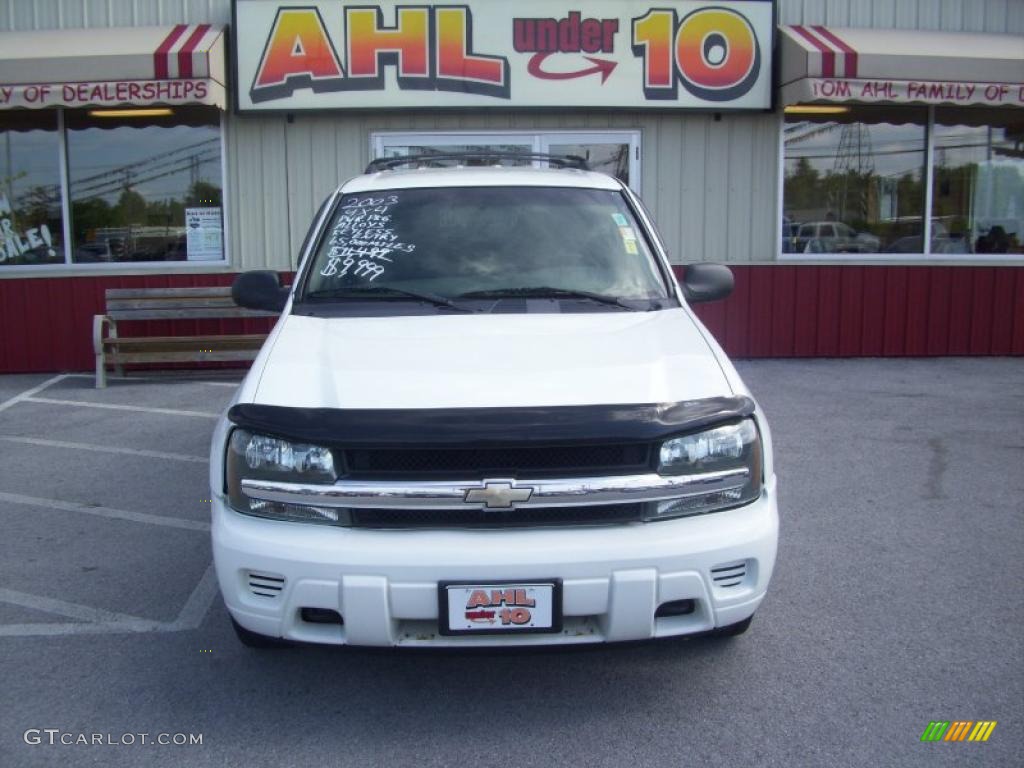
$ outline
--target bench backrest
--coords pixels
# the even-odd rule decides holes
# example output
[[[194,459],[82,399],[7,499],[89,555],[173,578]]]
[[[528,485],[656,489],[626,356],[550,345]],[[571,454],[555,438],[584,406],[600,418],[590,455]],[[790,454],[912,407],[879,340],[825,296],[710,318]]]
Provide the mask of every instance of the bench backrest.
[[[105,293],[106,314],[118,321],[143,320],[272,317],[276,313],[239,308],[232,300],[230,286],[217,287],[156,288],[152,289],[107,289]]]

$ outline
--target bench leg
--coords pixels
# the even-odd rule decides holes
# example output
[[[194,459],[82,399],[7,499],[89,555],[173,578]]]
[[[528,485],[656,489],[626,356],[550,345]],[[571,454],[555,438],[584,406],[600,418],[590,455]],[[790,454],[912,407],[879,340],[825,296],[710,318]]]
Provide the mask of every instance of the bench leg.
[[[115,356],[113,364],[115,373],[119,378],[124,378],[124,370],[123,365],[118,357]],[[117,339],[117,331],[116,326],[112,325],[109,338]]]
[[[95,355],[95,389],[103,388],[107,387],[105,365],[105,358],[102,351]]]
[[[95,361],[95,388],[105,388],[107,383],[106,378],[105,363],[106,364],[103,333],[104,325],[109,323],[113,332],[115,334],[113,322],[109,317],[102,315],[95,315],[93,322],[93,341]]]

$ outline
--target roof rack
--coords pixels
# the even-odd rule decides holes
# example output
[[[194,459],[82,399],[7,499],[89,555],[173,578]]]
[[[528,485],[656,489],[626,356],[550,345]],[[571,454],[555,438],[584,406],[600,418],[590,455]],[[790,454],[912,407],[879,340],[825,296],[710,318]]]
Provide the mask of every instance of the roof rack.
[[[452,152],[433,154],[422,154],[400,157],[378,158],[371,161],[363,172],[371,173],[399,168],[405,166],[423,167],[439,161],[466,161],[470,160],[491,161],[495,165],[501,165],[503,160],[516,161],[545,161],[552,167],[585,170],[591,170],[585,158],[575,155],[555,155],[540,153],[494,151],[490,152],[473,151],[471,152]]]

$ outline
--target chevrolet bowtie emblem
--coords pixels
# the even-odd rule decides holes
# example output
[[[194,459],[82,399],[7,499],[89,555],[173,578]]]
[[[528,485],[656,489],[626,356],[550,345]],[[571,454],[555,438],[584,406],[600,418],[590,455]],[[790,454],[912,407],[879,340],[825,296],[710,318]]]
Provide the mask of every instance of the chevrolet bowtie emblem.
[[[489,480],[483,482],[483,487],[467,489],[464,500],[467,503],[483,503],[484,507],[489,509],[496,508],[510,509],[518,502],[525,502],[530,499],[534,490],[532,487],[514,487],[514,481],[493,481]]]

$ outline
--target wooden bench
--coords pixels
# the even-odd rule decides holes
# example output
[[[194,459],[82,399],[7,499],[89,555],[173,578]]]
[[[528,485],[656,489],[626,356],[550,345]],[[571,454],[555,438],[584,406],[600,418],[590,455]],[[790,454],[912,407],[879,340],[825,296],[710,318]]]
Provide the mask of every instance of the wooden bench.
[[[232,301],[230,286],[219,287],[140,289],[108,289],[105,293],[106,314],[93,316],[93,342],[95,358],[95,387],[106,387],[106,366],[111,363],[119,375],[123,375],[122,365],[126,363],[171,363],[217,361],[251,361],[255,358],[267,334],[216,334],[196,336],[126,336],[118,334],[118,321],[157,320],[171,321],[207,319],[274,317],[273,313],[240,308]]]

